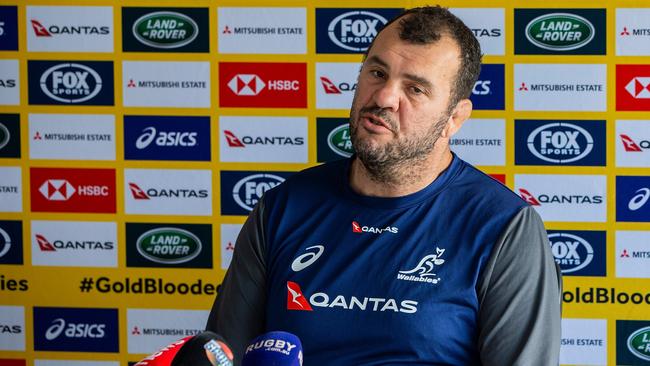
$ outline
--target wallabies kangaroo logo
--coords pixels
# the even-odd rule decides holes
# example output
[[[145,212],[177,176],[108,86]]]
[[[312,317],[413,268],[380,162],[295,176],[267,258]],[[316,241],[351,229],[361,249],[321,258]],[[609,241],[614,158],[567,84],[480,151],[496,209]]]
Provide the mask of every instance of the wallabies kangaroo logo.
[[[441,249],[436,246],[436,254],[430,254],[422,258],[416,267],[410,270],[404,271],[399,271],[399,273],[406,275],[413,274],[417,273],[420,277],[435,276],[434,270],[435,266],[439,266],[443,264],[446,260],[440,258],[445,251],[445,249]]]

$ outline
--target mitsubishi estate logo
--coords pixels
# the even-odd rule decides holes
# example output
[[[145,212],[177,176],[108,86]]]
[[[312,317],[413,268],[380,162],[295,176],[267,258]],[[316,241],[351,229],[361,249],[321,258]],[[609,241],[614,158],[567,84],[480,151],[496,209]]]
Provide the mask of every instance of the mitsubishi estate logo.
[[[427,255],[421,259],[417,266],[412,269],[400,271],[397,275],[397,279],[402,280],[416,282],[424,282],[433,284],[437,284],[440,280],[434,272],[435,267],[444,264],[445,260],[441,258],[445,251],[445,249],[436,248],[436,253]]]
[[[311,306],[303,294],[299,284],[291,281],[287,281],[287,309],[290,310],[313,311]]]

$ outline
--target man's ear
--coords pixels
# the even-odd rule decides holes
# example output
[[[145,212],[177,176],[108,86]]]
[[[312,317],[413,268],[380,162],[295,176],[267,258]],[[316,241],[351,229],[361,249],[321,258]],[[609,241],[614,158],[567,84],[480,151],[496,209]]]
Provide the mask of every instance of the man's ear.
[[[470,117],[473,107],[472,102],[468,99],[463,99],[458,102],[451,115],[450,116],[447,124],[442,132],[441,137],[445,138],[449,138],[455,134],[462,126],[465,121]]]

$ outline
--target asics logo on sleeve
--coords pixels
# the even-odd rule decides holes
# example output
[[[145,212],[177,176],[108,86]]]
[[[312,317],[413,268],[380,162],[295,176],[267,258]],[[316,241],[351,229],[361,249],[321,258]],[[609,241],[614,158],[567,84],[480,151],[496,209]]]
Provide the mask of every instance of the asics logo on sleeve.
[[[298,272],[306,268],[315,262],[321,256],[324,251],[324,246],[320,245],[315,245],[306,248],[307,253],[301,255],[294,260],[291,267],[294,272]],[[313,249],[315,251],[308,251]]]

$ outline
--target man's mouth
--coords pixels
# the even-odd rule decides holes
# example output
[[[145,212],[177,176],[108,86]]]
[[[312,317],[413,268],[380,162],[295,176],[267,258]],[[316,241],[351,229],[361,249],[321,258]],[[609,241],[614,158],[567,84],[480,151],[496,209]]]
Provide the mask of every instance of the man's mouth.
[[[364,118],[368,120],[371,124],[383,127],[389,130],[389,131],[393,131],[390,124],[388,124],[385,120],[380,117],[373,114],[367,113],[361,114],[361,118]]]

